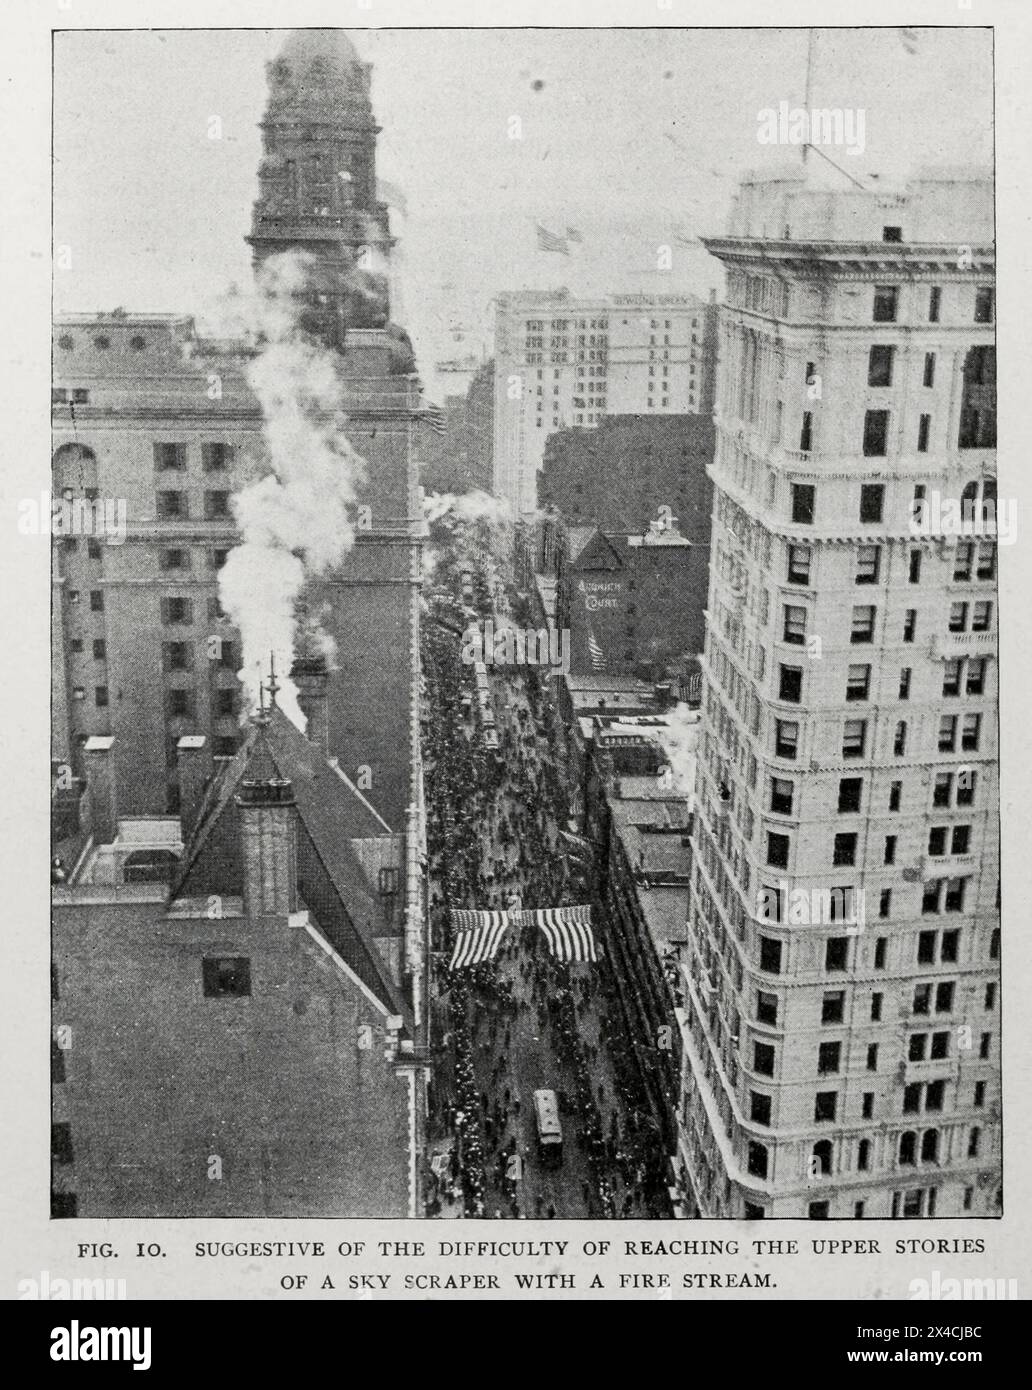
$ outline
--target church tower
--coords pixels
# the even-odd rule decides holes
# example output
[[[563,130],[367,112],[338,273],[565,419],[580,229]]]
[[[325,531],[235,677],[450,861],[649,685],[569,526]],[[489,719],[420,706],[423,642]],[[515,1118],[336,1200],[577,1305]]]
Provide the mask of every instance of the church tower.
[[[277,58],[266,66],[269,96],[262,125],[263,157],[259,167],[259,196],[254,206],[250,241],[256,269],[271,255],[290,250],[308,252],[314,260],[305,294],[308,304],[301,326],[328,345],[343,350],[347,329],[386,328],[389,318],[388,267],[392,243],[386,205],[377,200],[375,158],[376,126],[370,99],[371,65],[362,63],[348,37],[340,30],[310,29],[291,32]]]

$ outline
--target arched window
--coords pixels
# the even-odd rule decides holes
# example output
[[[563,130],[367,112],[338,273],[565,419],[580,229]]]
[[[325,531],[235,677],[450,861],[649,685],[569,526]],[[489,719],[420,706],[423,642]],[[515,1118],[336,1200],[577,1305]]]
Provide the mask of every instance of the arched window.
[[[832,1171],[832,1145],[830,1140],[821,1140],[814,1144],[812,1157],[814,1161],[812,1167],[815,1174],[830,1175]]]
[[[916,1161],[916,1132],[908,1131],[900,1135],[898,1162],[900,1166],[914,1165]]]
[[[52,459],[52,484],[55,495],[68,488],[77,493],[83,493],[87,488],[96,487],[97,462],[94,452],[86,446],[76,443],[69,443],[57,448]]]
[[[923,1133],[921,1143],[921,1162],[937,1162],[939,1147],[939,1130],[931,1129]]]

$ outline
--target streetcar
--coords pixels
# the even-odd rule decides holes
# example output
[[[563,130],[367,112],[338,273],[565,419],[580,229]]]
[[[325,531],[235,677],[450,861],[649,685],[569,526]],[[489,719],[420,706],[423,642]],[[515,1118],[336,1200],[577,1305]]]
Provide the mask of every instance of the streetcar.
[[[542,1089],[534,1091],[533,1098],[538,1153],[543,1166],[559,1166],[562,1161],[562,1152],[563,1140],[556,1093],[551,1090]]]

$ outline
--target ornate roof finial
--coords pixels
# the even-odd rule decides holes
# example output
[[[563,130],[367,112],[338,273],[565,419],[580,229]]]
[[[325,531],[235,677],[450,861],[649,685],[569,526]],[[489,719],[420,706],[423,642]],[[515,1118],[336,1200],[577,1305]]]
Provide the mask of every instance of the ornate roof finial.
[[[270,672],[267,686],[270,702],[270,708],[276,708],[276,694],[281,687],[276,678],[274,656],[274,652],[270,651]]]

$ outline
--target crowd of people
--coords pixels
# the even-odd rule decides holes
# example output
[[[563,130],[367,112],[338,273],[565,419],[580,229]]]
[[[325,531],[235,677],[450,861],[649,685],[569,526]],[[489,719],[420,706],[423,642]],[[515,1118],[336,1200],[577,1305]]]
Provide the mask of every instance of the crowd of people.
[[[445,1050],[435,1083],[430,1146],[449,1146],[448,1170],[432,1182],[427,1214],[488,1217],[625,1216],[670,1215],[663,1173],[663,1149],[628,1045],[621,1045],[613,977],[600,941],[600,964],[567,964],[550,956],[536,926],[509,929],[495,960],[449,972],[452,908],[529,908],[592,900],[592,888],[570,871],[558,831],[568,825],[568,795],[564,780],[560,721],[547,683],[533,666],[493,668],[499,717],[497,755],[488,752],[472,711],[464,713],[462,697],[470,679],[451,626],[433,621],[424,622],[423,661],[430,715],[424,725],[432,948],[435,954],[436,1027]],[[535,1160],[531,1093],[520,1093],[520,1074],[557,1091],[566,1143],[581,1155],[563,1179],[545,1171]],[[438,558],[438,583],[460,592],[459,567],[473,569],[482,611],[497,615],[519,600],[499,583],[496,566],[477,562],[487,546],[486,528],[471,526],[452,552]],[[582,1175],[574,1210],[570,1207],[572,1168]]]

